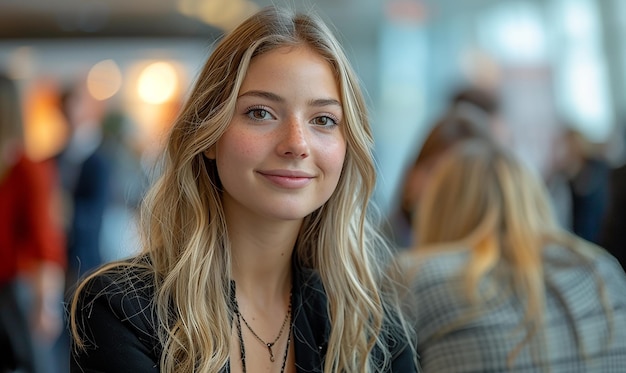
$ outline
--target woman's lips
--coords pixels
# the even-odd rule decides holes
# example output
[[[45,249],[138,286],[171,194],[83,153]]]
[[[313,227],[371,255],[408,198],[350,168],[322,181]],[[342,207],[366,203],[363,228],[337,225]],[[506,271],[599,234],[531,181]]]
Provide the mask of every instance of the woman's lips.
[[[262,176],[273,184],[279,187],[287,189],[295,189],[302,188],[308,185],[313,180],[314,176],[308,173],[300,171],[281,170],[279,171],[263,171],[257,172]]]

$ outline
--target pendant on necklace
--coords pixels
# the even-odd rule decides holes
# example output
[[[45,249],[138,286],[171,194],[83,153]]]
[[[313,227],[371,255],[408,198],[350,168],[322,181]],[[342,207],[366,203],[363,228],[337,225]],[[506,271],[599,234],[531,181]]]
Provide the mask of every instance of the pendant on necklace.
[[[272,350],[273,344],[274,343],[267,343],[266,346],[267,344],[268,351],[270,355],[270,361],[273,362],[275,361],[274,355]]]

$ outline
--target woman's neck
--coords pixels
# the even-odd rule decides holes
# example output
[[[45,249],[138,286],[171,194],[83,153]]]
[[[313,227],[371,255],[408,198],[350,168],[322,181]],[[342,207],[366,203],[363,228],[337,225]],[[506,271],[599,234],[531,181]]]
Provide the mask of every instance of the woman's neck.
[[[284,300],[291,290],[292,255],[300,227],[301,222],[283,222],[279,224],[266,224],[251,226],[246,226],[240,223],[229,225],[229,234],[231,245],[232,266],[231,270],[232,278],[236,283],[238,297],[242,296],[255,303],[260,303]]]

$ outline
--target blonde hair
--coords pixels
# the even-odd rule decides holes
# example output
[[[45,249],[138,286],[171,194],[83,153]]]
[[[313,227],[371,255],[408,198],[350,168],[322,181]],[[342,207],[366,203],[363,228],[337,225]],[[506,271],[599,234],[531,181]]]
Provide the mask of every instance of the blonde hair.
[[[491,142],[479,140],[468,140],[459,144],[448,153],[434,172],[433,179],[426,189],[424,197],[419,207],[419,218],[416,223],[419,234],[415,250],[426,255],[449,248],[466,248],[470,250],[470,258],[464,270],[464,294],[478,311],[484,300],[479,293],[479,284],[490,273],[496,275],[499,284],[510,283],[514,294],[524,300],[525,312],[523,323],[526,336],[509,354],[508,363],[512,364],[519,352],[537,336],[538,343],[532,344],[534,356],[540,356],[543,342],[542,327],[544,320],[545,298],[545,283],[543,259],[543,249],[551,244],[557,244],[574,252],[581,261],[589,262],[597,247],[570,234],[558,226],[552,212],[547,192],[540,178],[511,153]],[[596,282],[604,303],[605,312],[610,313],[602,281],[596,272]],[[463,323],[481,314],[478,312],[459,321]],[[445,330],[438,335],[446,334]]]
[[[320,19],[313,16],[297,15],[285,10],[266,8],[245,21],[218,44],[206,63],[168,138],[163,173],[145,199],[142,212],[144,254],[149,260],[142,262],[139,258],[130,266],[147,268],[154,276],[156,291],[154,299],[160,324],[159,338],[164,347],[159,368],[165,372],[217,372],[228,362],[231,327],[229,283],[231,258],[216,164],[203,155],[225,132],[232,118],[238,92],[250,63],[254,57],[281,47],[304,45],[324,57],[331,66],[340,87],[347,151],[341,176],[337,188],[326,204],[305,218],[293,253],[300,265],[318,270],[328,298],[328,312],[332,325],[323,372],[371,372],[390,364],[390,353],[383,342],[385,334],[382,321],[391,303],[382,298],[381,282],[384,262],[380,255],[389,252],[370,221],[368,206],[375,184],[375,170],[372,154],[373,140],[364,99],[356,76],[338,42]],[[78,347],[84,347],[79,328],[72,317],[72,331]],[[382,359],[373,359],[371,352],[375,344],[382,349]],[[72,314],[76,313],[77,295],[72,302]],[[101,273],[118,264],[114,264],[96,273]]]

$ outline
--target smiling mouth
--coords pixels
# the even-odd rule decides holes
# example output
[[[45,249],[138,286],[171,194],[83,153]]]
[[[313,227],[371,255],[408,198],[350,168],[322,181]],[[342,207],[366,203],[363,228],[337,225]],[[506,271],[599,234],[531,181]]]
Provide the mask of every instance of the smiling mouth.
[[[272,184],[280,188],[289,189],[297,189],[302,188],[310,184],[314,177],[310,175],[302,173],[270,173],[258,172],[258,174],[262,176]]]

